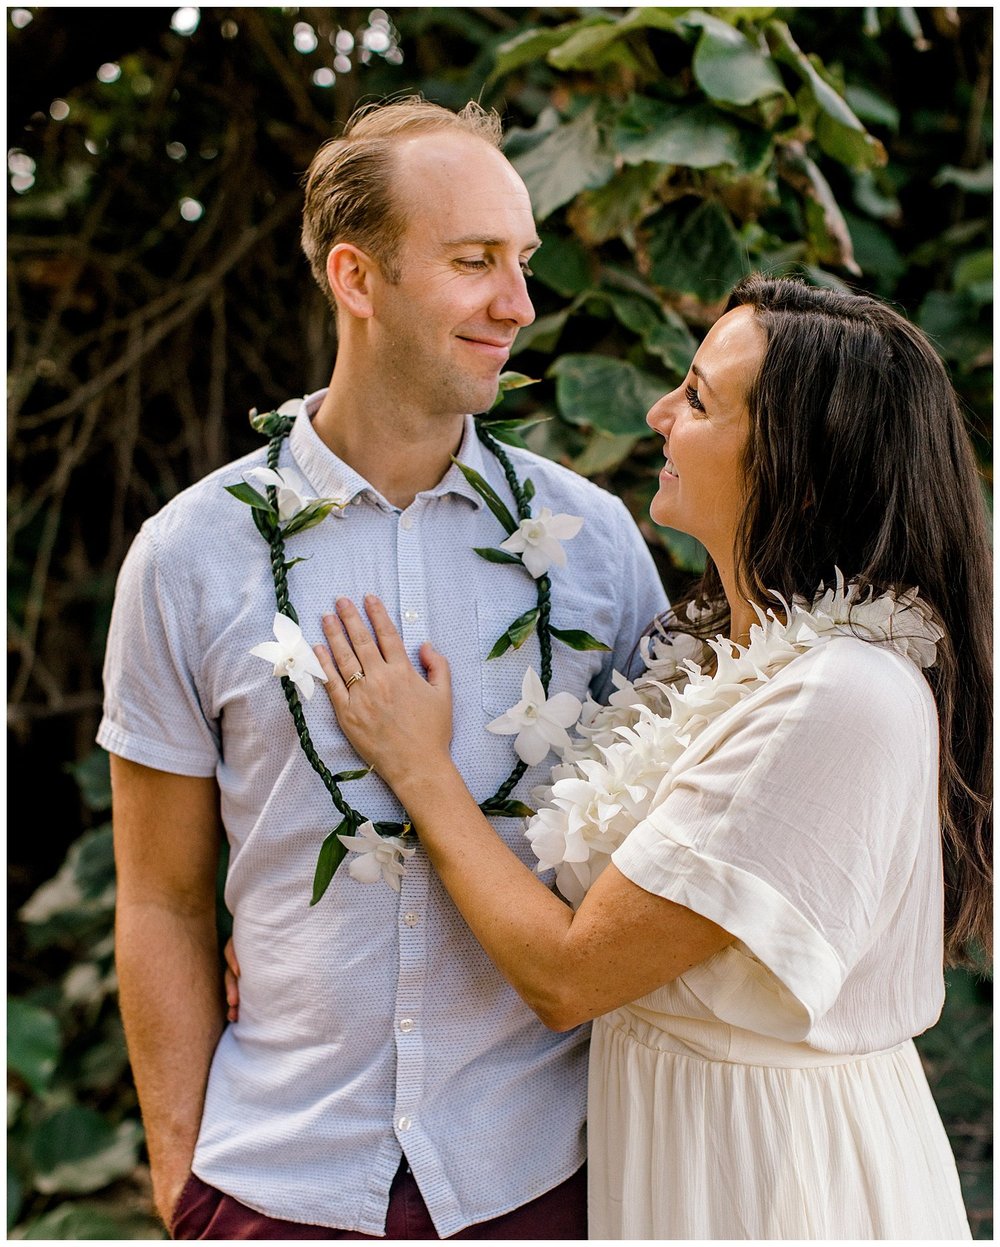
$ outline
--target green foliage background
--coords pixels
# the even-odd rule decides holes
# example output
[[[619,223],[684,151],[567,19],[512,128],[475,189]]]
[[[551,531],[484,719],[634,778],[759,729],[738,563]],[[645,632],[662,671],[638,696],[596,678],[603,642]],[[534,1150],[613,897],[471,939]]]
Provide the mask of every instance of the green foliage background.
[[[416,90],[454,108],[475,97],[501,109],[510,128],[508,153],[530,188],[545,245],[534,263],[537,322],[520,334],[513,366],[541,381],[506,398],[509,413],[551,416],[526,434],[528,443],[622,494],[645,531],[673,591],[701,564],[698,545],[647,520],[658,452],[642,421],[649,404],[677,381],[733,281],[750,268],[797,272],[822,285],[849,282],[899,302],[937,341],[965,401],[989,497],[992,284],[991,13],[990,9],[572,8],[301,9],[202,9],[188,34],[171,29],[171,9],[9,10],[10,342],[11,954],[8,1011],[8,1209],[13,1238],[162,1237],[150,1214],[138,1116],[116,1009],[111,930],[114,889],[106,758],[91,747],[100,707],[100,665],[116,572],[139,523],[192,480],[257,444],[242,415],[326,383],[334,350],[327,310],[297,249],[298,179],[317,147],[360,99]],[[943,1019],[919,1044],[958,1157],[975,1236],[991,1237],[990,1013],[987,983],[954,973]]]

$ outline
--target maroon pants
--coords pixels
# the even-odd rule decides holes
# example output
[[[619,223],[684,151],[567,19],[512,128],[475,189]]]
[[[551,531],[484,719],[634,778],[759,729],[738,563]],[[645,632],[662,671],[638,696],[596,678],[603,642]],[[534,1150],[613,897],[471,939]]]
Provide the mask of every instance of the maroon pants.
[[[273,1219],[257,1212],[201,1181],[193,1173],[183,1190],[171,1226],[172,1239],[241,1240],[332,1239],[367,1239],[375,1237],[363,1233]],[[525,1205],[495,1219],[470,1226],[450,1237],[459,1239],[540,1240],[562,1239],[587,1240],[586,1196],[586,1164],[575,1175],[557,1187]],[[439,1238],[412,1174],[403,1160],[392,1183],[385,1232],[388,1240],[414,1239],[435,1240]]]

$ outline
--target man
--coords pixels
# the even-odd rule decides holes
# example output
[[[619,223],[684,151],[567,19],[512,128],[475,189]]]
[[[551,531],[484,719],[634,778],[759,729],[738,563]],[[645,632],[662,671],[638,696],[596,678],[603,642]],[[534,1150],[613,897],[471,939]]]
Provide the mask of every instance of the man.
[[[407,863],[400,891],[358,883],[344,864],[317,905],[308,905],[319,846],[341,819],[302,751],[280,683],[252,649],[270,638],[275,602],[270,553],[247,508],[224,490],[266,461],[262,450],[203,479],[144,525],[121,572],[106,664],[106,713],[98,738],[112,755],[118,873],[118,962],[123,1016],[147,1133],[157,1207],[177,1237],[584,1238],[585,1031],[549,1034],[489,964],[418,851]],[[472,547],[497,547],[507,534],[450,456],[477,470],[514,509],[503,467],[477,438],[470,414],[490,408],[516,331],[535,316],[524,283],[537,239],[526,188],[500,152],[498,120],[472,104],[459,115],[412,98],[362,114],[316,155],[308,175],[302,244],[337,316],[338,352],[330,387],[301,401],[278,466],[297,470],[314,496],[341,498],[343,509],[286,542],[287,585],[306,639],[319,641],[321,616],[338,597],[378,593],[395,617],[412,657],[429,637],[451,659],[456,699],[454,754],[474,791],[492,795],[516,761],[509,737],[487,733],[486,724],[518,702],[526,668],[539,668],[538,638],[487,662],[493,643],[536,599],[536,583],[524,568],[487,562]],[[613,652],[577,651],[554,641],[551,693],[607,695],[612,667],[625,668],[639,632],[665,604],[650,556],[622,504],[570,472],[523,451],[509,453],[517,476],[535,485],[533,508],[585,517],[562,566],[552,566],[552,624],[596,634]],[[231,844],[226,893],[241,970],[239,1022],[224,1029],[213,892],[220,821]],[[322,697],[304,707],[309,733],[331,773],[360,767]],[[345,798],[376,821],[401,818],[392,794],[372,775],[344,784]],[[497,832],[530,861],[520,819],[496,818]],[[530,768],[512,795],[523,801],[556,757]]]

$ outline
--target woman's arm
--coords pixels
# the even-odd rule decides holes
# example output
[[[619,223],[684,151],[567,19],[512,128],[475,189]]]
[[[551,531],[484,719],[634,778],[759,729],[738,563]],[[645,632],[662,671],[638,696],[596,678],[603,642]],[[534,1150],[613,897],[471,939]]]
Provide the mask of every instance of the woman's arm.
[[[446,661],[427,644],[420,651],[428,679],[416,673],[381,602],[369,597],[365,604],[378,644],[350,601],[337,602],[338,616],[325,616],[324,629],[333,657],[321,646],[315,649],[327,676],[327,691],[341,726],[357,751],[391,786],[411,818],[430,859],[461,914],[499,970],[547,1026],[563,1031],[637,998],[671,980],[726,946],[734,938],[715,924],[688,909],[637,887],[609,865],[575,914],[503,844],[477,806],[450,757],[451,717],[450,675]],[[366,677],[345,685],[358,670]]]

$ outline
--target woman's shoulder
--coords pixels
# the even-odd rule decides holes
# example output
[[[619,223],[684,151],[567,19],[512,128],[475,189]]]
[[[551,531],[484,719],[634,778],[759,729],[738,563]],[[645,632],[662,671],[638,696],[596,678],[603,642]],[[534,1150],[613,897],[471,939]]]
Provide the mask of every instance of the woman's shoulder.
[[[868,641],[845,633],[824,638],[772,675],[769,682],[772,694],[785,692],[805,698],[812,712],[827,710],[838,719],[856,719],[869,730],[876,722],[883,721],[905,731],[909,727],[924,733],[930,724],[936,724],[936,710],[933,695],[923,672],[911,659],[902,655],[889,645]]]

